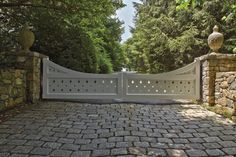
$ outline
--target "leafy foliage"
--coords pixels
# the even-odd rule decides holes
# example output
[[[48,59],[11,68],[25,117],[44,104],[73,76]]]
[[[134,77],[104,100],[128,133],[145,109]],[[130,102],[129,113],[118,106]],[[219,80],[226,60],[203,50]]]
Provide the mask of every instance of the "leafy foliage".
[[[36,36],[36,41],[31,50],[39,52],[48,55],[50,59],[63,66],[85,72],[108,73],[114,70],[119,71],[124,64],[124,54],[122,51],[120,43],[121,38],[120,37],[123,32],[121,27],[122,23],[113,16],[118,8],[123,6],[123,4],[114,3],[110,0],[89,1],[85,0],[7,0],[3,0],[0,4],[0,16],[1,20],[0,27],[0,52],[17,48],[17,36],[19,31],[26,22],[28,22]]]
[[[221,51],[223,53],[231,53],[236,52],[236,20],[236,16],[232,7],[236,5],[234,0],[177,0],[143,0],[143,4],[135,3],[137,14],[135,18],[136,28],[132,29],[133,33],[133,37],[124,44],[124,48],[127,53],[129,59],[128,67],[133,70],[144,72],[155,73],[173,70],[183,66],[193,61],[195,57],[203,55],[210,52],[207,42],[208,35],[212,33],[213,26],[217,24],[220,28],[224,35],[225,39],[224,45]]]

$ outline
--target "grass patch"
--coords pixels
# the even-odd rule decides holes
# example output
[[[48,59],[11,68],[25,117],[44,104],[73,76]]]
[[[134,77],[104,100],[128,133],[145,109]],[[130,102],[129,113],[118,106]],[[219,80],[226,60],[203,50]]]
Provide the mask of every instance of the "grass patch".
[[[232,109],[218,105],[212,106],[207,105],[209,104],[203,104],[200,106],[202,106],[206,109],[210,111],[214,112],[221,115],[226,118],[232,119],[233,113],[233,109]]]

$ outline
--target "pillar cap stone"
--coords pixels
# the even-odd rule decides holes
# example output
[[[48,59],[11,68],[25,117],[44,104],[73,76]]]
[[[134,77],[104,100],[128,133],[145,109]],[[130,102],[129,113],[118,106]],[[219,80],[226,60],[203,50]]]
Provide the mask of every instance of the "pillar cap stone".
[[[35,57],[43,59],[44,58],[50,58],[48,56],[41,53],[35,52],[25,53],[25,51],[19,51],[17,54],[17,56],[22,56],[31,57]]]
[[[205,61],[206,60],[211,60],[224,59],[229,60],[227,59],[231,60],[235,60],[236,62],[236,54],[229,54],[215,53],[212,53],[208,54],[195,58],[195,60]]]

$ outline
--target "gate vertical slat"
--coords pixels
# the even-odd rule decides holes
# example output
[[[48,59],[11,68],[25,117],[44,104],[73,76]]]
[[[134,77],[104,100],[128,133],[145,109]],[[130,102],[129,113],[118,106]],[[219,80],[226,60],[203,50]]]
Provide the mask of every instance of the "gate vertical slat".
[[[48,86],[47,77],[48,79],[47,75],[48,71],[47,73],[48,66],[47,62],[49,59],[48,58],[44,58],[43,61],[43,90],[42,95],[43,93],[42,97],[45,98],[46,98],[46,97],[48,93]]]
[[[196,68],[195,72],[196,78],[195,77],[196,82],[195,89],[196,87],[196,92],[195,95],[196,93],[196,98],[194,99],[199,100],[200,100],[200,94],[201,80],[201,74],[200,76],[201,72],[201,65],[200,60],[195,60],[196,64],[195,68]]]

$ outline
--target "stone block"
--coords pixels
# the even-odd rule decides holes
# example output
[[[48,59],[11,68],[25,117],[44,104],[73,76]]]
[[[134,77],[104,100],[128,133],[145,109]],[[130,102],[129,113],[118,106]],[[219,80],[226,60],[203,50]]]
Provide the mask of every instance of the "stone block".
[[[52,142],[46,142],[43,146],[43,147],[48,148],[55,149],[59,149],[61,147],[62,143]]]
[[[227,78],[227,82],[230,84],[235,81],[236,83],[236,76],[234,75],[232,75]],[[236,72],[235,71],[235,73],[236,73]]]
[[[234,116],[232,116],[231,118],[235,123],[236,121],[236,115]]]
[[[206,151],[209,156],[222,156],[226,154],[219,149],[207,149]]]
[[[7,102],[6,100],[6,107],[10,107],[14,106],[14,102],[13,98],[10,98],[10,100],[9,98]]]
[[[19,70],[15,70],[15,77],[18,78],[22,78],[23,74],[23,71]]]
[[[219,64],[218,60],[209,60],[208,62],[208,66],[211,67],[215,67]]]
[[[173,157],[187,157],[187,156],[183,150],[173,149],[168,149],[167,152],[168,156]]]
[[[209,66],[208,67],[204,67],[204,69],[202,70],[207,71],[218,71],[218,67],[214,66],[210,66],[212,67]]]
[[[219,67],[219,71],[221,72],[225,72],[230,71],[228,67]]]
[[[231,90],[236,90],[236,80],[234,80],[231,84],[229,88]]]
[[[221,72],[217,72],[216,74],[216,78],[220,78],[224,77],[224,73]]]
[[[223,106],[227,106],[227,100],[224,96],[223,98],[218,99],[218,101],[217,101],[219,105]]]
[[[89,151],[76,151],[72,153],[71,157],[90,157],[91,156],[91,152]]]
[[[9,95],[1,95],[1,100],[5,100],[9,98]]]
[[[32,146],[18,146],[15,148],[10,152],[15,153],[20,153],[25,154],[30,152],[33,148]]]
[[[223,89],[227,89],[228,87],[229,86],[227,81],[223,81],[220,85],[221,88]]]
[[[23,63],[26,62],[26,57],[20,56],[17,57],[17,62]]]
[[[216,92],[215,94],[215,98],[218,99],[222,96],[220,92]]]
[[[20,104],[24,102],[24,97],[18,97],[20,98],[16,98],[14,101],[14,104]]]
[[[102,149],[104,150],[100,149],[102,150],[94,150],[92,155],[95,157],[98,156],[109,156],[110,154],[110,150],[108,149]]]
[[[17,97],[18,93],[19,94],[17,89],[15,88],[10,88],[9,91],[10,96],[13,97]]]
[[[220,86],[217,82],[215,86],[215,91],[220,91]]]
[[[209,77],[205,77],[203,80],[203,84],[205,85],[209,83],[210,78]]]
[[[15,80],[17,86],[18,85],[22,85],[23,84],[23,80],[19,78],[18,78]]]
[[[128,154],[128,152],[126,148],[115,148],[111,150],[111,155],[115,155],[113,156],[118,155],[124,155]]]
[[[13,78],[12,77],[12,74],[7,70],[1,70],[0,72],[2,76],[2,78],[9,79]]]
[[[207,89],[206,88],[203,92],[203,93],[205,96],[209,96],[210,95],[210,91]]]
[[[13,82],[9,79],[4,79],[1,81],[5,84],[11,84]]]
[[[236,151],[235,147],[231,147],[229,148],[223,148],[222,150],[229,155],[236,155]]]
[[[50,156],[63,157],[69,157],[71,155],[72,151],[64,150],[54,150],[50,155]]]
[[[209,66],[209,62],[208,61],[204,61],[202,64],[203,67],[208,67]]]
[[[49,155],[52,150],[53,149],[43,148],[38,147],[34,148],[31,152],[31,154],[38,155],[43,155],[41,156],[45,155],[43,156],[49,156]]]
[[[221,64],[234,64],[234,60],[230,59],[225,59],[221,58],[223,59],[218,59],[218,63]]]
[[[7,94],[10,92],[8,91],[12,88],[8,89],[10,88],[7,86],[1,86],[0,91],[0,95]]]
[[[190,149],[192,150],[187,150],[187,154],[191,157],[203,157],[207,156],[206,152],[205,152],[202,150],[194,149]]]
[[[0,110],[3,110],[5,108],[5,104],[4,101],[1,101],[0,99]]]

